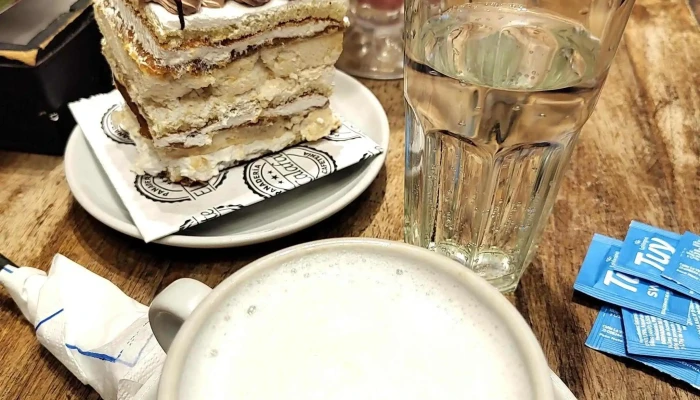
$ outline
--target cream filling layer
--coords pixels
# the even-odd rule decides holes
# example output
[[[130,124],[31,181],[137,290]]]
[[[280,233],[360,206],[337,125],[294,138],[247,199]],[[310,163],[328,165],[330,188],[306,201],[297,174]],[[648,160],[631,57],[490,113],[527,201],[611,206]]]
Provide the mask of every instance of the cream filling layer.
[[[329,108],[314,111],[304,117],[292,117],[285,121],[279,121],[272,125],[248,128],[248,134],[254,132],[253,138],[259,135],[264,138],[244,143],[227,146],[206,154],[180,157],[170,156],[165,152],[159,150],[153,146],[152,142],[138,134],[138,123],[129,109],[125,107],[117,113],[117,121],[130,135],[136,144],[138,152],[138,157],[131,169],[138,174],[148,174],[156,176],[163,172],[167,173],[170,180],[177,181],[186,178],[197,181],[205,181],[218,174],[221,170],[245,161],[270,153],[279,151],[293,144],[303,141],[313,141],[327,135],[340,124],[333,114]]]
[[[208,64],[219,64],[230,60],[232,56],[245,53],[247,49],[269,43],[276,39],[281,39],[310,37],[322,32],[332,24],[328,21],[312,21],[299,25],[281,27],[255,35],[245,39],[235,41],[228,45],[216,47],[206,46],[197,47],[181,50],[172,50],[164,49],[156,40],[142,21],[123,0],[102,0],[103,13],[119,30],[132,32],[134,38],[146,53],[153,57],[157,64],[167,66],[177,66],[198,60]],[[156,4],[148,4],[149,7],[156,6],[166,12],[162,7]],[[227,1],[226,5],[238,4],[234,1]],[[213,10],[206,7],[204,10]]]
[[[212,144],[212,135],[221,130],[232,128],[248,123],[254,122],[261,118],[271,118],[288,116],[301,113],[310,109],[322,107],[328,103],[328,98],[318,95],[303,96],[294,101],[277,107],[262,110],[252,104],[248,107],[237,107],[235,111],[224,114],[221,119],[195,132],[168,135],[152,140],[155,147],[166,147],[176,144],[181,144],[185,147],[200,147]]]
[[[187,157],[172,159],[161,158],[150,142],[137,134],[131,136],[136,144],[139,155],[133,167],[134,172],[141,174],[157,175],[163,172],[167,172],[169,179],[177,181],[183,178],[188,178],[195,181],[206,181],[217,175],[222,170],[242,161],[249,160],[270,152],[277,152],[296,142],[297,136],[294,132],[288,131],[281,136],[264,140],[258,140],[245,145],[231,146],[203,156]]]

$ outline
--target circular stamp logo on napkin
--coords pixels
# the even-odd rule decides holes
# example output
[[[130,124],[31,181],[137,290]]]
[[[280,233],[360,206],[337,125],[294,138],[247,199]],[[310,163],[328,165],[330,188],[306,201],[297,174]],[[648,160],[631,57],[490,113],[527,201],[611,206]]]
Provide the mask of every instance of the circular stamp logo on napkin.
[[[331,174],[337,170],[337,166],[332,156],[320,150],[304,146],[297,146],[275,154],[255,160],[247,164],[244,169],[244,181],[250,190],[264,198],[269,198],[300,186],[324,176]]]
[[[206,182],[188,186],[177,183],[170,182],[161,178],[150,176],[152,175],[137,175],[134,184],[137,191],[146,198],[153,201],[165,203],[175,203],[196,200],[217,190],[226,179],[226,172],[223,172]]]
[[[332,132],[332,133],[325,137],[325,139],[333,141],[347,141],[362,138],[363,136],[358,129],[344,122],[341,127]]]
[[[120,127],[119,125],[114,123],[113,118],[113,114],[119,105],[113,105],[103,116],[101,122],[102,128],[105,135],[113,141],[120,144],[135,145],[128,132]]]

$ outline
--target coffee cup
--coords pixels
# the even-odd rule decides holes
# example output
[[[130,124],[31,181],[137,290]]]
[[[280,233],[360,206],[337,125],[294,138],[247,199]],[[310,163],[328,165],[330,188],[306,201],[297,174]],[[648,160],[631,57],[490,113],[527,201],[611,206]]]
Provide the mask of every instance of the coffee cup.
[[[148,314],[156,338],[167,354],[158,389],[158,400],[203,399],[402,399],[485,399],[554,400],[550,371],[538,342],[520,314],[498,291],[459,263],[427,250],[401,243],[370,239],[333,239],[294,246],[259,259],[231,275],[214,289],[192,279],[179,279],[155,297]]]

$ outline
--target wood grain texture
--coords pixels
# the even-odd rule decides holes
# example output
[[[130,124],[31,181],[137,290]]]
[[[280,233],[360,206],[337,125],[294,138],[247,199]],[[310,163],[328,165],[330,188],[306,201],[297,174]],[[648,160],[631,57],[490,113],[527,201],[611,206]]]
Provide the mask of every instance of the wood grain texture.
[[[595,318],[598,303],[573,295],[572,285],[593,232],[622,238],[632,218],[676,231],[700,231],[700,30],[692,11],[699,6],[679,0],[638,0],[595,114],[584,129],[556,203],[537,256],[516,293],[509,297],[533,328],[552,367],[581,399],[693,399],[700,392],[640,365],[614,359],[585,348],[583,344]],[[66,184],[61,158],[0,152],[0,252],[19,263],[46,269],[54,253],[61,253],[110,280],[139,301],[147,303],[168,284],[181,277],[192,277],[213,286],[255,258],[291,245],[326,237],[359,236],[402,240],[403,197],[403,115],[402,82],[365,81],[387,110],[391,126],[391,143],[386,163],[378,178],[360,198],[332,218],[292,236],[269,243],[239,249],[191,250],[144,244],[109,229],[88,215],[73,199]],[[36,342],[33,332],[7,294],[0,289],[0,399],[98,399],[96,393],[76,380]]]

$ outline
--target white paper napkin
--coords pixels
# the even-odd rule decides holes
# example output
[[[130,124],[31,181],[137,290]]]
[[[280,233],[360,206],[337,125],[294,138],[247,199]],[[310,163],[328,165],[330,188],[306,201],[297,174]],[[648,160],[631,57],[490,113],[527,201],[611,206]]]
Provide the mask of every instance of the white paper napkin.
[[[48,275],[41,270],[27,267],[17,268],[7,265],[0,270],[0,281],[15,301],[25,317],[34,327],[37,339],[45,347],[83,383],[92,386],[104,400],[150,400],[155,394],[165,354],[158,344],[151,330],[147,315],[148,308],[127,296],[113,284],[61,255],[56,255],[53,260]]]
[[[146,175],[138,175],[130,170],[138,153],[128,134],[113,123],[112,114],[116,107],[121,107],[123,100],[117,91],[96,96],[73,103],[69,106],[90,145],[145,241],[149,242],[213,219],[293,189],[369,158],[382,152],[382,148],[349,124],[345,124],[338,130],[326,138],[310,143],[305,143],[224,171],[204,184],[193,186],[184,186]]]

